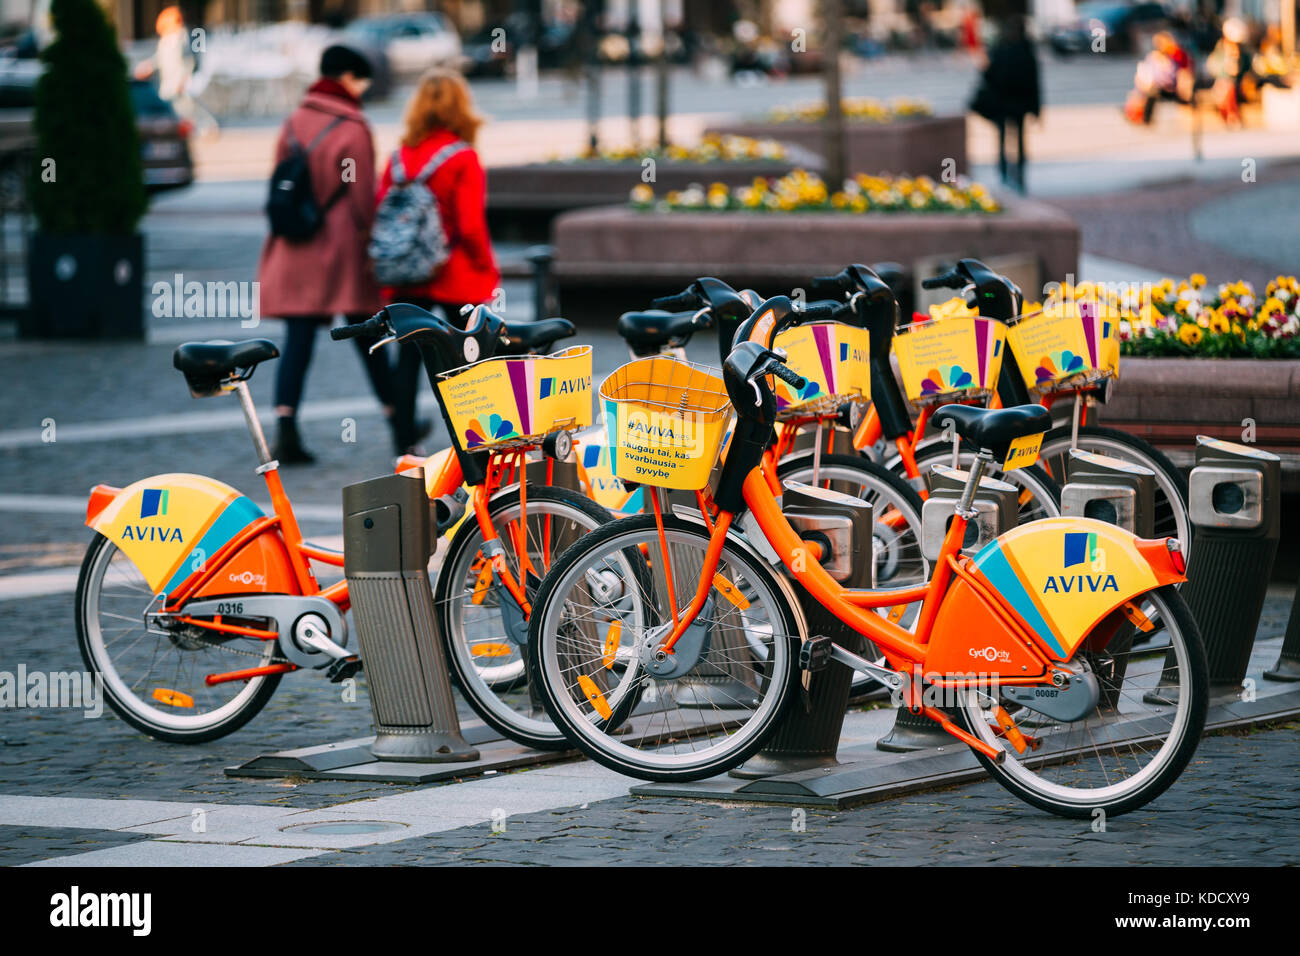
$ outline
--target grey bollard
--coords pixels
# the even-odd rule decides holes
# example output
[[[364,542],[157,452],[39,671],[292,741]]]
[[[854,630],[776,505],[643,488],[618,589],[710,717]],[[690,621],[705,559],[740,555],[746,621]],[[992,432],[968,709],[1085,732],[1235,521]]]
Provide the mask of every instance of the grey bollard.
[[[1116,525],[1140,537],[1148,538],[1154,536],[1154,503],[1155,475],[1151,470],[1131,462],[1078,449],[1071,449],[1067,460],[1067,483],[1061,488],[1062,516],[1091,518]],[[1117,629],[1107,646],[1111,663],[1103,679],[1101,704],[1113,710],[1117,706],[1132,648],[1140,632],[1126,620]]]
[[[854,674],[850,668],[834,663],[815,674],[803,674],[805,682],[778,720],[762,751],[729,773],[735,778],[751,779],[834,765]],[[834,555],[823,555],[821,562],[830,574],[849,588],[869,588],[874,584],[873,511],[871,504],[850,495],[791,481],[784,482],[783,513],[802,538],[831,544]],[[805,616],[810,636],[826,636],[851,652],[869,657],[866,639],[838,619],[794,582]]]
[[[1277,662],[1273,668],[1264,673],[1265,679],[1290,682],[1300,681],[1300,587],[1298,587],[1296,597],[1293,601],[1291,612],[1281,651]]]
[[[1198,435],[1195,464],[1189,476],[1189,515],[1196,532],[1183,594],[1204,638],[1211,685],[1240,687],[1247,670],[1279,540],[1281,476],[1280,459],[1269,452]]]
[[[963,554],[973,554],[1004,532],[1016,526],[1018,519],[1018,489],[1011,484],[985,476],[981,480],[972,504],[978,515],[968,526],[963,548]],[[927,561],[936,561],[967,479],[967,471],[936,464],[931,468],[930,495],[922,509],[922,552]],[[899,706],[892,730],[876,742],[877,749],[888,752],[907,752],[947,745],[955,739],[925,714],[913,714],[905,707]]]
[[[421,468],[343,487],[345,569],[361,655],[364,662],[376,736],[371,752],[380,760],[408,762],[461,762],[477,760],[480,754],[462,738],[442,645],[437,637],[433,601],[427,566],[433,543],[428,502]]]

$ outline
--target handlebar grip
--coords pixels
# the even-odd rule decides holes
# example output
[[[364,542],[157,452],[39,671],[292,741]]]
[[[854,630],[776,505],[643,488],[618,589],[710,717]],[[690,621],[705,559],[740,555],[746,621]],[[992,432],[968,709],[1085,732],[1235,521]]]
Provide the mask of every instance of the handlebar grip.
[[[843,294],[846,290],[840,276],[826,276],[824,277],[814,277],[809,284],[809,290],[810,294],[820,297],[833,296]]]
[[[833,318],[840,312],[840,307],[829,305],[827,306],[815,306],[806,308],[798,312],[800,322],[807,322],[820,321]]]
[[[806,379],[796,373],[786,365],[777,362],[772,364],[771,368],[771,372],[796,389],[802,389],[806,384]]]
[[[350,325],[346,325],[330,329],[330,337],[336,341],[377,334],[384,329],[384,319],[382,314],[373,317],[367,321]]]
[[[955,271],[922,280],[921,284],[923,289],[951,288],[955,289],[963,287],[966,283],[966,279]]]
[[[688,290],[679,294],[656,298],[651,301],[651,308],[671,312],[692,311],[700,307],[700,297],[694,292]]]

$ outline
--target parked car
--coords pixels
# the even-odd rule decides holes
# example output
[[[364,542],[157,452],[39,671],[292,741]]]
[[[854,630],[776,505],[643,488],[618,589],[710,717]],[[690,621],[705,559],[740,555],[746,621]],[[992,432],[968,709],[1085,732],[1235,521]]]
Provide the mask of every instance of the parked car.
[[[1050,46],[1059,54],[1067,55],[1092,51],[1095,31],[1102,30],[1105,37],[1105,52],[1129,52],[1140,47],[1141,38],[1138,34],[1149,34],[1168,25],[1170,17],[1170,11],[1161,3],[1145,2],[1132,4],[1116,3],[1111,0],[1095,0],[1078,5],[1076,19],[1053,29],[1049,37]]]
[[[460,68],[464,60],[460,36],[443,16],[435,12],[385,15],[360,18],[348,25],[344,31],[345,36],[350,34],[383,49],[390,69],[396,75],[416,75],[433,66],[449,66]]]
[[[136,119],[146,188],[153,192],[189,185],[193,180],[193,164],[188,143],[193,124],[177,116],[171,105],[159,97],[151,81],[131,79],[129,83],[129,94]],[[45,66],[39,59],[0,56],[0,110],[3,116],[4,140],[30,142],[36,84]]]

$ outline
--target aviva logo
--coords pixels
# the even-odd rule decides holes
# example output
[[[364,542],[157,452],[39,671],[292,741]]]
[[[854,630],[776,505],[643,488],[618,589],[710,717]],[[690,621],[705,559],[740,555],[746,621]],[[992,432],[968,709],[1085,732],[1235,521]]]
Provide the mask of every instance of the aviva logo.
[[[165,489],[144,489],[142,492],[140,512],[140,519],[156,516],[163,516],[167,514],[169,492]]]
[[[1063,566],[1067,568],[1080,564],[1094,564],[1097,554],[1097,537],[1095,533],[1079,532],[1065,532],[1064,537],[1064,545]]]
[[[545,377],[540,380],[540,398],[544,399],[554,395],[564,395],[590,390],[590,377],[582,377],[562,380],[555,377]]]
[[[855,349],[850,352],[850,344],[842,341],[839,345],[839,357],[841,362],[848,361],[851,356],[854,361],[866,361],[867,357],[865,351],[860,349]]]
[[[1053,593],[1062,594],[1091,592],[1119,591],[1116,575],[1104,572],[1093,574],[1061,575],[1049,575],[1043,588],[1043,594]],[[1098,553],[1096,533],[1078,532],[1066,532],[1064,536],[1063,565],[1067,568],[1083,564],[1095,569]]]

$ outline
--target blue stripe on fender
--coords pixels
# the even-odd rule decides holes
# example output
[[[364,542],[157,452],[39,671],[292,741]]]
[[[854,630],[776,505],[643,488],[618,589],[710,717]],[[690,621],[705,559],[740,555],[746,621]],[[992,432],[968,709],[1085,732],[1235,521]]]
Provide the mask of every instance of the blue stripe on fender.
[[[996,541],[980,551],[974,558],[974,565],[989,581],[1006,602],[1019,614],[1041,640],[1056,652],[1057,656],[1064,657],[1064,651],[1052,630],[1040,613],[1032,598],[1025,589],[1023,584],[1010,565]]]
[[[163,589],[163,593],[169,594],[195,571],[195,557],[200,553],[205,561],[253,521],[264,516],[264,512],[247,496],[239,496],[231,501],[183,561]]]

